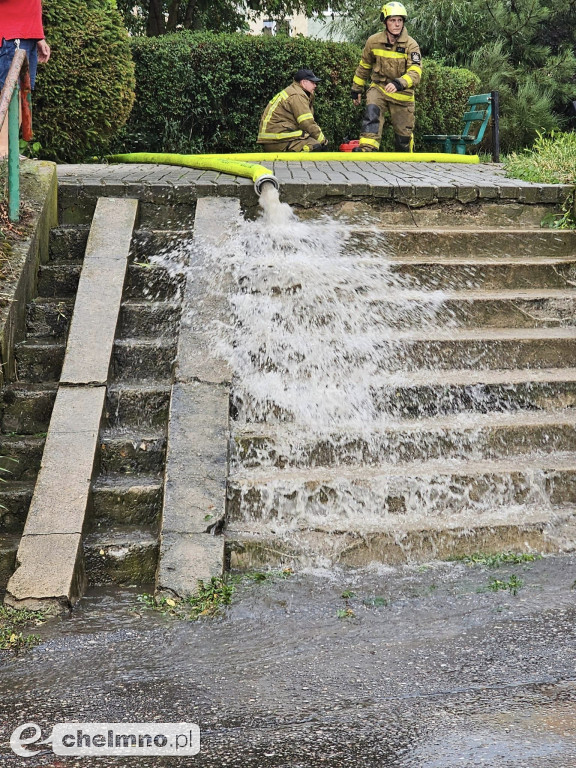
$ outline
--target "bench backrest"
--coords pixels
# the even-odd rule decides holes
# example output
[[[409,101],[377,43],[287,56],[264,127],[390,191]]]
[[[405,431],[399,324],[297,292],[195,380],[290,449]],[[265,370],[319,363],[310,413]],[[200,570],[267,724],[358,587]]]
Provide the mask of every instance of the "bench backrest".
[[[464,128],[462,132],[463,136],[473,135],[476,130],[474,144],[478,144],[482,140],[488,123],[492,113],[492,100],[490,92],[485,94],[473,95],[468,100],[468,110],[463,116]]]

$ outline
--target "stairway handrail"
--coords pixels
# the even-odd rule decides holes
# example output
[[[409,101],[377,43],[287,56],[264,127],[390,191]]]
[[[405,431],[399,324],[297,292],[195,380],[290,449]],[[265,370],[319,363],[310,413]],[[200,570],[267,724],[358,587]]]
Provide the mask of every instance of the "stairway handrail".
[[[32,139],[31,96],[31,85],[28,60],[25,50],[18,49],[15,53],[4,85],[0,94],[0,130],[8,115],[8,197],[9,219],[14,222],[19,220],[20,196],[19,139],[19,116],[18,101],[21,93],[23,138],[27,141]]]

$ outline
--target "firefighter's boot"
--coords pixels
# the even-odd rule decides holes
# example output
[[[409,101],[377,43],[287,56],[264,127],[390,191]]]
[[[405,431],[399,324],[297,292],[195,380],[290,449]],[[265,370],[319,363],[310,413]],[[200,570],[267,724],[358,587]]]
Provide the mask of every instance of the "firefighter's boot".
[[[395,133],[395,151],[400,152],[411,152],[413,144],[412,136],[401,136]]]

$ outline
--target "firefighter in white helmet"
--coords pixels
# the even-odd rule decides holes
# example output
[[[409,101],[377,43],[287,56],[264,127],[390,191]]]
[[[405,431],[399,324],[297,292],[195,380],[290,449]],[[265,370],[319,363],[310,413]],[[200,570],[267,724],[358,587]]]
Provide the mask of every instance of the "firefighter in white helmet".
[[[369,86],[366,96],[366,108],[363,120],[358,151],[379,151],[385,115],[389,112],[395,136],[395,151],[413,151],[414,111],[415,104],[414,89],[420,81],[422,66],[420,50],[416,41],[408,35],[405,26],[407,14],[405,7],[400,2],[390,2],[382,6],[380,17],[386,27],[383,31],[371,36],[367,41],[353,79],[351,95],[356,104],[360,104],[363,91],[369,81]]]

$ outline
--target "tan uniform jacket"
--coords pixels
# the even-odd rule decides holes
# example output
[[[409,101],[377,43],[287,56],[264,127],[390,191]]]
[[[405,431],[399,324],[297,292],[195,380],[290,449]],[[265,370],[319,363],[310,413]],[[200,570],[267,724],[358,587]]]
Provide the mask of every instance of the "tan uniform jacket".
[[[269,143],[276,140],[283,140],[300,137],[307,134],[321,143],[326,140],[321,129],[314,120],[313,109],[313,95],[309,94],[297,83],[293,82],[290,86],[276,95],[268,104],[261,118],[257,142],[261,144]]]
[[[405,27],[401,34],[394,44],[389,44],[386,31],[372,35],[367,41],[353,79],[352,90],[361,92],[366,84],[371,73],[371,83],[382,89],[386,85],[394,80],[400,80],[405,90],[385,94],[392,99],[399,101],[414,101],[414,87],[420,82],[421,74],[421,56],[419,47],[416,41],[408,35]]]

